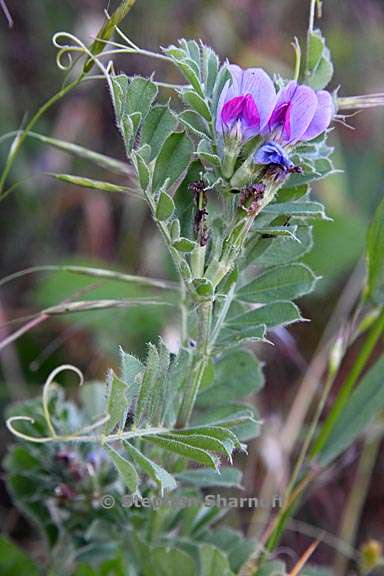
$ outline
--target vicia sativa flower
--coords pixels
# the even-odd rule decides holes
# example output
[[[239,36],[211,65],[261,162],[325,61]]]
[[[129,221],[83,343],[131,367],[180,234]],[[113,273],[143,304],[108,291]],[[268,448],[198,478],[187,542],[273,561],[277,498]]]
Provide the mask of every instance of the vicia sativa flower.
[[[260,133],[266,125],[272,113],[275,104],[276,96],[274,85],[269,76],[261,68],[254,68],[243,70],[238,65],[229,65],[228,69],[232,78],[225,84],[218,103],[218,112],[216,124],[216,128],[219,133],[239,135],[244,140]]]
[[[324,90],[316,92],[308,86],[300,85],[295,81],[291,81],[276,94],[274,84],[267,74],[260,68],[242,70],[239,66],[229,65],[228,69],[232,78],[226,83],[219,99],[216,126],[217,133],[224,135],[224,142],[234,138],[243,142],[258,134],[264,141],[254,155],[254,162],[261,164],[278,164],[286,171],[294,167],[289,159],[285,148],[289,149],[300,141],[312,140],[321,134],[328,128],[334,113],[332,98],[329,92]]]

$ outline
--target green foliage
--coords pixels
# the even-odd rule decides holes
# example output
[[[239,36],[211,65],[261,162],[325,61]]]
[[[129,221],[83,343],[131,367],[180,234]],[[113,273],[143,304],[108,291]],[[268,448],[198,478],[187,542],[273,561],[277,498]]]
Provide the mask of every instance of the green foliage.
[[[150,155],[149,160],[152,160],[157,157],[162,146],[165,141],[175,129],[177,124],[177,119],[174,113],[170,110],[169,106],[157,105],[151,108],[143,124],[141,135],[141,144],[146,144],[150,146]]]
[[[269,328],[280,325],[288,325],[303,319],[299,309],[294,303],[286,301],[279,301],[264,305],[247,313],[240,314],[232,318],[228,322],[228,326],[232,328],[247,328],[255,326],[265,325]]]
[[[157,157],[155,162],[152,185],[154,191],[159,191],[163,185],[167,182],[168,186],[174,183],[187,169],[191,160],[193,148],[191,142],[184,132],[170,134],[163,144]]]
[[[135,493],[138,487],[138,476],[136,471],[134,467],[127,459],[122,456],[115,450],[107,444],[106,447],[109,455],[113,463],[116,467],[120,474],[126,486],[130,492]]]
[[[230,402],[248,395],[259,391],[263,385],[263,378],[261,366],[253,354],[245,350],[234,350],[223,355],[214,368],[214,378],[208,387],[202,387],[198,402],[200,406],[216,405],[219,398],[220,403]]]
[[[125,144],[127,155],[130,155],[135,144],[136,137],[139,129],[149,112],[152,104],[157,94],[157,86],[151,81],[138,76],[130,79],[126,75],[122,74],[111,78],[113,93],[113,97],[117,122]]]
[[[253,280],[239,289],[237,293],[237,298],[242,301],[246,302],[265,303],[274,302],[277,300],[286,300],[298,298],[312,291],[316,282],[316,278],[310,269],[304,265],[299,263],[295,263],[277,268],[268,269]]]
[[[226,555],[217,548],[211,545],[206,544],[200,547],[200,552],[201,566],[202,574],[206,574],[212,576],[233,576],[233,572],[231,571],[228,559]]]
[[[283,265],[297,260],[311,250],[313,244],[311,227],[305,226],[298,226],[293,238],[291,237],[282,237],[270,238],[266,237],[259,239],[255,245],[250,244],[248,251],[247,258],[248,262],[256,261],[260,265],[266,267]]]
[[[366,292],[366,296],[371,299],[377,304],[384,305],[384,260],[383,256],[384,252],[384,200],[382,200],[377,209],[368,231],[367,250],[367,262],[368,272]]]
[[[318,202],[310,202],[308,201],[304,202],[297,201],[293,202],[280,202],[271,204],[265,208],[264,213],[276,216],[286,215],[293,218],[306,219],[320,219],[322,220],[327,219],[324,210],[324,206]]]
[[[166,245],[180,286],[172,282],[115,274],[113,281],[124,282],[114,298],[65,302],[69,295],[63,294],[60,312],[136,304],[177,304],[181,319],[179,351],[172,355],[161,338],[148,343],[143,361],[121,350],[121,368],[108,372],[105,401],[100,403],[100,384],[81,392],[82,408],[66,401],[61,392],[46,384],[43,407],[33,404],[18,407],[13,415],[30,417],[7,421],[9,427],[23,442],[9,453],[6,464],[9,488],[30,516],[45,530],[51,548],[68,540],[75,553],[76,575],[126,574],[125,565],[136,575],[231,576],[239,572],[256,547],[231,528],[212,528],[225,512],[198,502],[184,510],[170,507],[157,510],[133,505],[128,511],[118,504],[123,496],[176,495],[202,497],[202,488],[239,488],[242,473],[231,466],[234,455],[247,449],[243,442],[258,436],[257,395],[264,383],[262,365],[248,345],[266,339],[267,331],[304,320],[294,300],[313,291],[317,279],[309,268],[298,261],[312,248],[312,223],[328,221],[323,204],[310,200],[310,184],[335,172],[325,134],[289,149],[291,160],[302,168],[302,173],[256,167],[251,156],[264,137],[232,146],[215,131],[218,100],[230,74],[211,48],[192,40],[182,40],[164,50],[160,57],[176,67],[186,83],[173,91],[180,97],[181,111],[157,100],[164,83],[139,76],[116,75],[106,68],[116,119],[130,165],[61,141],[38,136],[44,142],[130,177],[129,187],[69,174],[51,174],[60,181],[107,192],[133,191],[142,196]],[[382,405],[375,366],[351,398],[336,437],[331,436],[320,457],[330,462],[363,429]],[[331,80],[333,69],[326,44],[318,29],[310,32],[304,81],[318,90]],[[376,298],[382,275],[378,254],[382,251],[382,214],[380,210],[368,240],[368,293]],[[125,1],[100,32],[102,41],[110,38],[114,25],[126,12],[130,3]],[[38,290],[42,300],[59,298],[56,286],[45,282]],[[286,573],[283,563],[265,561],[260,574]],[[124,335],[130,326],[137,341],[141,322],[136,318],[134,323],[124,321]],[[110,495],[116,505],[106,512],[99,496]],[[70,463],[75,462],[81,474],[72,493],[73,478]],[[156,335],[162,328],[155,314],[147,320]],[[104,270],[87,268],[87,274],[111,280]],[[246,175],[237,189],[230,178],[234,172]],[[128,41],[127,51],[151,54]],[[95,56],[102,48],[98,38],[90,49]],[[173,294],[160,299],[157,289],[171,290]],[[71,456],[66,459],[59,453],[70,446]],[[29,438],[33,447],[29,453],[23,444]],[[75,288],[92,290],[85,282]],[[348,422],[358,423],[352,432]],[[59,313],[51,307],[46,313]]]
[[[111,38],[115,31],[115,27],[119,25],[125,17],[134,4],[136,0],[123,0],[113,13],[105,21],[102,27],[97,34],[97,39],[92,44],[89,49],[93,56],[96,56],[104,50],[107,41]],[[88,72],[93,66],[94,62],[92,59],[88,59],[84,66],[84,72]]]
[[[326,45],[325,40],[320,30],[316,29],[309,33],[309,42],[307,56],[307,68],[305,81],[316,90],[324,89],[332,79],[334,70],[329,50]]]
[[[317,459],[320,465],[324,466],[328,465],[350,445],[382,411],[384,407],[383,372],[384,368],[384,359],[382,356],[368,372],[359,385],[350,397],[333,428],[331,433],[328,438],[326,443],[318,455]]]
[[[157,219],[161,221],[166,220],[171,217],[175,209],[175,206],[172,197],[168,195],[165,191],[161,191],[160,195],[156,209],[156,215]]]
[[[128,454],[132,459],[160,488],[162,494],[168,490],[170,491],[175,490],[177,486],[176,481],[166,470],[148,458],[133,445],[125,441],[124,447]]]
[[[216,487],[231,488],[240,488],[242,475],[241,471],[233,467],[222,467],[219,474],[214,470],[207,468],[190,469],[188,471],[177,474],[176,479],[185,483],[202,488]]]
[[[30,560],[26,554],[10,541],[3,537],[0,537],[0,570],[2,574],[9,576],[36,576],[40,573],[36,565]]]

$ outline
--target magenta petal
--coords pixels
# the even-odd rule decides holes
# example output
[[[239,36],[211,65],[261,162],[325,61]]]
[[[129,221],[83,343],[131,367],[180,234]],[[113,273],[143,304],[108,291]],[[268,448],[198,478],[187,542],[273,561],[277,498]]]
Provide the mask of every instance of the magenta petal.
[[[245,99],[243,111],[243,117],[245,122],[248,126],[252,128],[259,129],[260,125],[260,117],[258,109],[253,97],[249,94],[246,94]]]
[[[274,108],[276,100],[276,91],[272,80],[261,68],[251,68],[244,71],[242,79],[241,90],[241,94],[249,94],[252,96],[259,115],[259,129],[262,129],[269,119]]]
[[[239,66],[235,65],[228,65],[227,63],[227,68],[230,73],[231,77],[225,84],[220,96],[217,107],[216,125],[216,129],[219,133],[223,128],[222,111],[225,103],[234,98],[241,95],[240,89],[242,78],[243,71]]]
[[[229,124],[234,121],[238,119],[241,115],[246,101],[246,96],[237,96],[226,102],[221,111],[221,119],[224,124]]]
[[[284,141],[291,143],[298,141],[303,135],[309,126],[315,114],[318,104],[316,93],[309,86],[297,86],[291,96],[289,104],[285,116],[282,134]]]
[[[318,136],[327,129],[332,119],[334,112],[334,108],[332,98],[329,92],[325,91],[319,91],[317,94],[318,105],[313,118],[307,129],[301,137],[301,140],[310,140]]]
[[[285,87],[280,90],[277,96],[276,103],[269,120],[268,125],[268,129],[271,131],[284,124],[286,113],[291,100],[298,86],[296,82],[292,81]]]

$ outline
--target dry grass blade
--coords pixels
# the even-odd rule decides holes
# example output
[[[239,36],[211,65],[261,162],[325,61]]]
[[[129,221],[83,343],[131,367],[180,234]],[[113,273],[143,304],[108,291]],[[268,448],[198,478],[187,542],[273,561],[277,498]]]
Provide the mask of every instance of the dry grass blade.
[[[320,542],[320,540],[316,540],[310,545],[299,560],[294,567],[290,572],[288,576],[298,576],[318,546]]]

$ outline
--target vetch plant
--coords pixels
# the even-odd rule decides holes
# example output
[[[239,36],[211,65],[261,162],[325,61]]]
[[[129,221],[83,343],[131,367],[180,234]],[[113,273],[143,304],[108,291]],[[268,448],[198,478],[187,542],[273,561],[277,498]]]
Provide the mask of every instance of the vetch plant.
[[[66,400],[57,382],[62,371],[74,371],[82,383],[82,373],[71,365],[60,366],[47,378],[41,400],[12,407],[6,426],[21,441],[10,450],[6,463],[9,487],[19,505],[42,527],[51,551],[51,574],[101,574],[110,567],[110,573],[149,576],[161,574],[209,576],[286,573],[286,567],[272,558],[278,542],[308,483],[343,451],[384,406],[379,380],[381,359],[353,391],[383,329],[382,292],[383,205],[379,209],[369,233],[367,281],[351,334],[367,332],[367,343],[318,434],[321,413],[351,336],[343,339],[339,358],[329,370],[329,378],[279,511],[271,510],[273,515],[259,543],[232,529],[216,526],[224,513],[219,507],[166,508],[123,507],[124,494],[148,499],[173,492],[181,497],[200,498],[204,491],[241,486],[241,472],[232,465],[233,454],[246,454],[246,443],[260,433],[261,417],[246,399],[264,386],[262,364],[254,354],[252,343],[268,341],[268,331],[304,320],[295,301],[315,288],[317,277],[300,260],[312,247],[311,223],[328,219],[322,204],[310,199],[311,183],[336,172],[326,139],[341,109],[383,104],[380,95],[347,99],[326,90],[333,73],[329,51],[319,30],[313,28],[316,2],[312,1],[306,57],[302,60],[297,46],[294,78],[273,78],[260,68],[242,69],[238,65],[221,62],[213,50],[201,42],[183,39],[155,54],[138,47],[117,27],[134,2],[125,1],[105,24],[96,40],[89,48],[70,33],[55,34],[58,67],[70,70],[73,54],[84,59],[82,73],[52,98],[14,139],[2,177],[3,193],[7,177],[23,141],[29,136],[122,174],[127,181],[123,186],[70,174],[52,173],[50,177],[88,188],[132,194],[143,198],[173,262],[178,282],[141,277],[95,268],[66,266],[67,272],[143,286],[147,295],[135,299],[71,301],[43,310],[44,317],[85,310],[137,306],[165,306],[180,318],[180,343],[178,353],[171,353],[163,339],[148,343],[146,357],[140,359],[120,349],[121,372],[109,371],[106,386],[85,383],[80,390],[81,408]],[[31,131],[42,113],[91,74],[106,81],[127,158],[127,163]],[[117,72],[109,58],[116,54],[135,54],[159,59],[176,68],[184,80],[178,86]],[[308,561],[314,545],[290,574],[296,574]],[[178,99],[167,100],[163,90],[171,91]],[[355,424],[353,435],[349,424],[352,418]],[[19,330],[7,342],[19,336]]]

